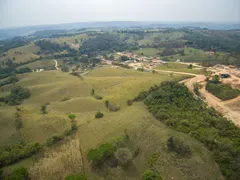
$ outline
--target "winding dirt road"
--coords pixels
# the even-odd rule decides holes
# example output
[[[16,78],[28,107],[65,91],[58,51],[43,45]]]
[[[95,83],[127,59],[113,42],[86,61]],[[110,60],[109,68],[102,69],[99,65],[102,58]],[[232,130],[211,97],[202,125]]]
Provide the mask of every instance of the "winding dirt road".
[[[59,70],[58,65],[58,64],[57,60],[53,60],[55,63],[55,67],[58,71]]]
[[[206,77],[203,75],[196,75],[194,78],[188,79],[181,81],[183,83],[189,88],[189,90],[193,91],[193,84],[197,82],[198,83],[202,84],[203,86],[199,91],[204,100],[208,103],[208,105],[214,108],[219,112],[225,116],[223,117],[225,117],[230,120],[238,126],[240,127],[240,112],[236,110],[234,110],[227,106],[229,104],[235,102],[240,101],[240,96],[238,96],[238,97],[228,101],[223,101],[211,94],[212,93],[207,92],[205,88],[206,84],[205,79]]]

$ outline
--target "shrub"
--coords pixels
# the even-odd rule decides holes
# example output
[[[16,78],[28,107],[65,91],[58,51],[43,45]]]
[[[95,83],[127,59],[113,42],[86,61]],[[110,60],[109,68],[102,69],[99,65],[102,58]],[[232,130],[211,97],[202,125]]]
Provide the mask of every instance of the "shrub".
[[[61,100],[59,100],[63,102],[69,100],[71,98],[67,97],[65,97]]]
[[[93,96],[95,97],[95,99],[99,100],[104,99],[100,96],[98,95]]]
[[[183,141],[179,139],[174,137],[170,137],[167,142],[167,147],[169,151],[173,151],[180,155],[187,156],[192,154],[189,147],[186,145],[185,145]]]
[[[50,146],[54,144],[59,141],[64,139],[64,137],[60,135],[55,135],[51,137],[46,140],[46,146]]]
[[[130,106],[133,104],[133,100],[127,100],[127,105]]]
[[[154,172],[155,171],[150,170],[146,170],[143,174],[143,180],[160,180],[163,179]]]
[[[116,112],[117,111],[121,108],[120,107],[114,104],[109,103],[108,107],[110,111]]]
[[[43,114],[47,114],[46,107],[45,103],[44,105],[41,106],[41,113]]]
[[[20,117],[16,117],[15,120],[14,125],[15,123],[16,130],[20,130],[18,129],[22,128],[22,119]]]
[[[3,179],[6,180],[25,180],[29,179],[29,174],[26,168],[24,167],[21,167],[14,169],[12,173]]]
[[[95,149],[92,149],[89,151],[87,156],[89,161],[91,161],[94,166],[98,166],[102,165],[104,160],[108,158],[113,156],[114,154],[114,147],[113,145],[109,143],[104,143],[106,144],[102,144],[99,148]]]
[[[71,175],[66,177],[65,180],[87,180],[86,176],[83,174],[74,174],[76,175]]]
[[[71,128],[65,130],[64,133],[65,136],[68,136],[72,134],[76,131],[77,131],[78,127],[76,124],[77,123],[72,123]]]
[[[193,86],[193,90],[196,95],[199,95],[199,91],[200,85],[198,83],[194,83]]]
[[[144,68],[138,68],[137,71],[144,72]]]
[[[104,103],[107,108],[108,108],[109,104],[109,101],[107,100],[105,100]]]
[[[119,163],[124,166],[125,165],[126,165],[131,161],[133,157],[132,154],[129,149],[125,148],[119,148],[121,149],[117,149],[116,153],[115,151],[115,156]]]
[[[98,111],[95,115],[95,118],[102,118],[104,115],[102,112]]]
[[[95,90],[93,89],[91,89],[91,95],[93,96],[95,94]]]

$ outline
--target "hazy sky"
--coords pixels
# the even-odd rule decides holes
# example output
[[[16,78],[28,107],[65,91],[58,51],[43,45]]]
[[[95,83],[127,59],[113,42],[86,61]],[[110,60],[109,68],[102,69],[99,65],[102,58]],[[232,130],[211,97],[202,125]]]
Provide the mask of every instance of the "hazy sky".
[[[52,24],[74,22],[97,21],[177,21],[199,21],[236,22],[240,22],[240,0],[0,0],[0,28],[44,24]]]

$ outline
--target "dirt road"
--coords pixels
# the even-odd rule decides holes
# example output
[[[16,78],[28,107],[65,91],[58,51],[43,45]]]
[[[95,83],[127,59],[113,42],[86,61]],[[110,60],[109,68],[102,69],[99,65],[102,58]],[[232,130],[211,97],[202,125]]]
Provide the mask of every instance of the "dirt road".
[[[208,104],[210,106],[214,108],[219,112],[238,126],[240,127],[240,112],[232,109],[227,106],[230,103],[235,102],[240,100],[240,97],[227,101],[223,101],[211,94],[212,93],[207,92],[205,88],[206,84],[204,81],[206,77],[203,75],[196,75],[196,77],[189,79],[183,80],[182,83],[184,83],[192,92],[193,90],[193,84],[197,82],[197,83],[201,83],[203,86],[199,91],[202,96]]]
[[[58,64],[57,60],[54,60],[55,64],[55,67],[58,71],[59,70],[58,65]]]

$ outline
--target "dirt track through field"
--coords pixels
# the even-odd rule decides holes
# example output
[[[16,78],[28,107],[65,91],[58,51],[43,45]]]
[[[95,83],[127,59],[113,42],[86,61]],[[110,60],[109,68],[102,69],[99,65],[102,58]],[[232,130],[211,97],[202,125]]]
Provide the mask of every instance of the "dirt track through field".
[[[58,64],[57,60],[54,60],[55,64],[55,67],[58,71],[59,70],[58,65]]]

